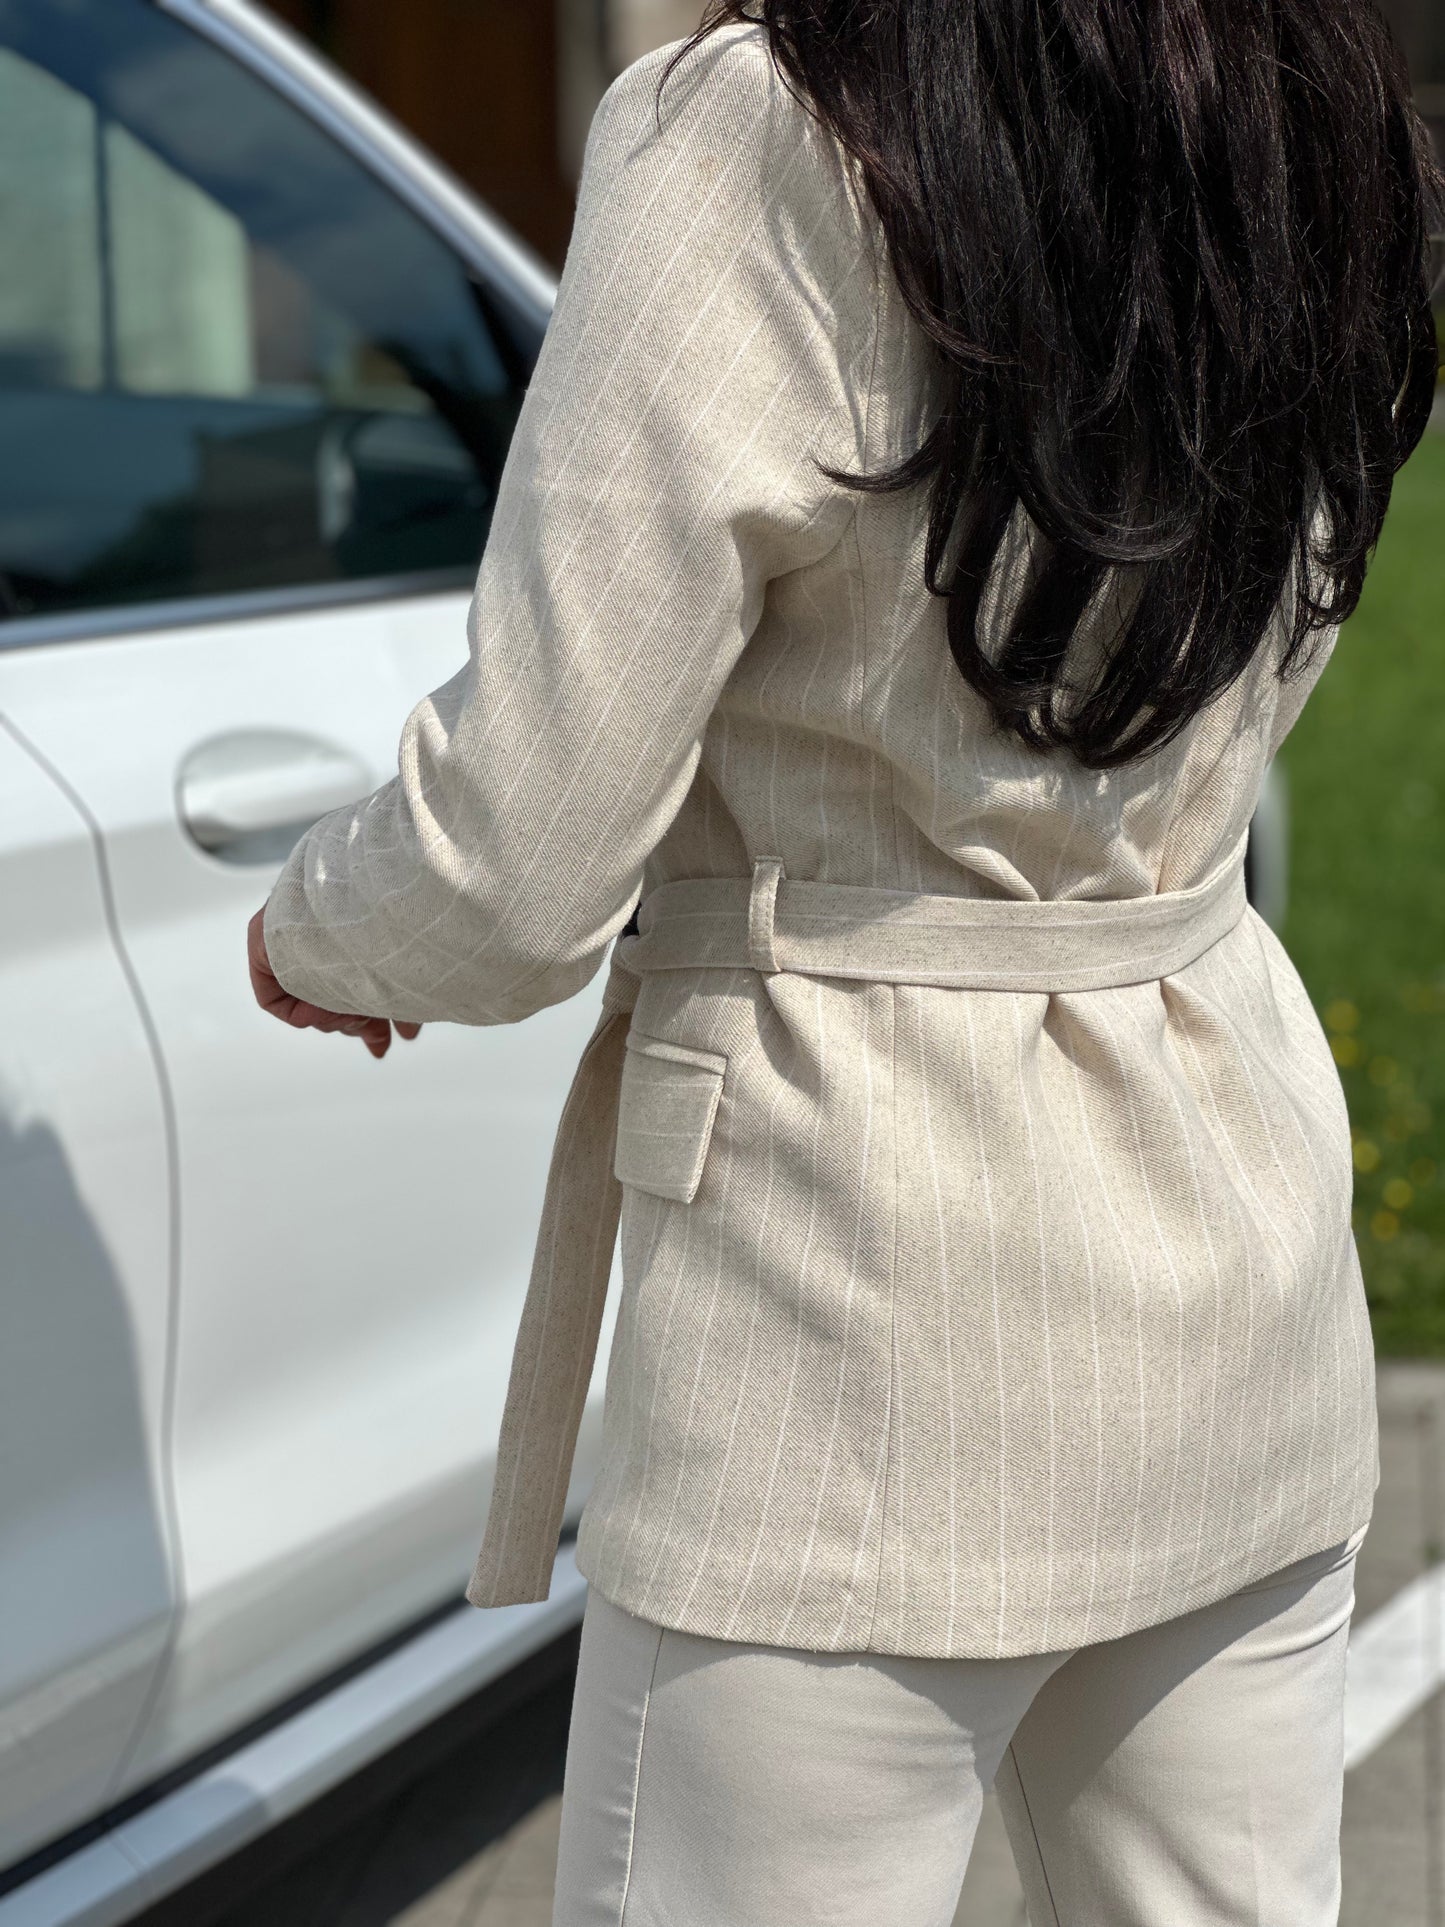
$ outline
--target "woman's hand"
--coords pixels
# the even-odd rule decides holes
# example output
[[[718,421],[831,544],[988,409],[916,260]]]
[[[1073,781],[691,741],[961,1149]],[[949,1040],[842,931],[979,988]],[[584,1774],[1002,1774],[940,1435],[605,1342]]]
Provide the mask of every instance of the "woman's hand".
[[[285,990],[271,970],[264,939],[264,909],[255,913],[248,927],[247,947],[251,984],[259,1007],[293,1027],[339,1032],[361,1037],[374,1058],[383,1058],[390,1045],[393,1026],[391,1020],[331,1012],[298,999]],[[408,1041],[418,1035],[421,1025],[397,1020],[394,1026],[396,1033]]]

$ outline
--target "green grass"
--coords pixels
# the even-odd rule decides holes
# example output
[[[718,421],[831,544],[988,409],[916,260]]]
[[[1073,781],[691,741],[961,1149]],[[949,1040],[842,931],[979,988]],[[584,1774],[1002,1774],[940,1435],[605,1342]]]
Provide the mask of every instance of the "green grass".
[[[1379,1353],[1445,1355],[1445,436],[1431,432],[1400,476],[1363,600],[1280,754],[1289,782],[1292,824],[1290,906],[1283,935],[1330,1033],[1348,1099],[1355,1141],[1354,1219]]]

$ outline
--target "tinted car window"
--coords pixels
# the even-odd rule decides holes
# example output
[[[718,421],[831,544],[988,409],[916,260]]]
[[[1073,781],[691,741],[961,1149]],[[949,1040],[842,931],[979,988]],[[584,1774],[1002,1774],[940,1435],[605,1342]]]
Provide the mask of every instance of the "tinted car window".
[[[142,0],[0,0],[0,258],[11,264],[0,284],[0,618],[438,570],[473,571],[541,325],[480,287],[445,242],[304,115],[229,57]]]

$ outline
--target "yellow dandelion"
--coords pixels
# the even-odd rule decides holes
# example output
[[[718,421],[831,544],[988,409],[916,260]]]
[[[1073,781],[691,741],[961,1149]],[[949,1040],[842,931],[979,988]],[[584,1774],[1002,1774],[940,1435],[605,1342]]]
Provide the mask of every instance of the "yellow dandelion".
[[[1331,1049],[1336,1063],[1342,1067],[1349,1067],[1358,1063],[1363,1053],[1359,1040],[1351,1035],[1336,1034],[1330,1038]]]
[[[1375,1239],[1382,1242],[1387,1242],[1395,1238],[1400,1228],[1400,1221],[1396,1213],[1388,1209],[1377,1209],[1373,1214],[1370,1221],[1370,1228]]]
[[[1381,1153],[1377,1144],[1367,1137],[1360,1137],[1354,1144],[1354,1161],[1356,1169],[1364,1173],[1371,1173],[1379,1167],[1381,1160]]]
[[[1397,1176],[1390,1179],[1383,1188],[1382,1196],[1386,1205],[1395,1211],[1402,1211],[1409,1206],[1415,1194],[1413,1185],[1405,1178]]]
[[[1350,999],[1338,998],[1331,1001],[1326,1007],[1324,1013],[1324,1020],[1327,1027],[1332,1030],[1342,1032],[1354,1031],[1358,1026],[1361,1017],[1358,1008]]]

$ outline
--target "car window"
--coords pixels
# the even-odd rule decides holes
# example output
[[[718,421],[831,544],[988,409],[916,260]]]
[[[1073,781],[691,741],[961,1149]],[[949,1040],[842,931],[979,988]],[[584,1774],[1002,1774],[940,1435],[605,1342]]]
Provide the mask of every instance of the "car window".
[[[539,326],[480,285],[444,241],[321,129],[237,62],[143,0],[0,0],[0,309],[0,645],[6,618],[356,579],[475,569],[511,431],[538,343]]]

